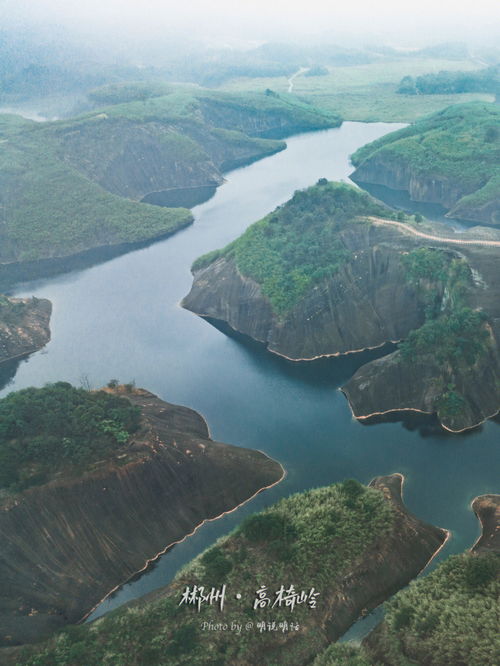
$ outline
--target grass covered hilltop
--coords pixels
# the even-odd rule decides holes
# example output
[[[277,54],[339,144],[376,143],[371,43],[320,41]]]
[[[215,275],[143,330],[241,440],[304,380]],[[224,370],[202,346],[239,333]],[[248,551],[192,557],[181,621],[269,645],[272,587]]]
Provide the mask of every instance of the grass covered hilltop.
[[[361,367],[344,388],[356,416],[364,419],[390,411],[411,410],[437,414],[443,426],[455,432],[473,426],[496,414],[500,404],[500,364],[498,356],[500,325],[498,266],[500,235],[495,231],[475,228],[455,237],[451,230],[394,212],[356,187],[320,180],[316,186],[297,192],[291,200],[261,220],[225,248],[199,258],[193,265],[194,281],[190,292],[183,301],[183,306],[200,315],[229,324],[235,330],[263,343],[273,352],[296,361],[357,352],[399,341],[400,349]]]
[[[243,524],[195,559],[178,574],[171,585],[87,625],[69,628],[45,645],[17,653],[16,664],[35,666],[141,666],[148,664],[159,666],[254,666],[258,664],[296,666],[307,664],[332,641],[337,640],[360,615],[369,611],[416,576],[446,539],[446,531],[424,523],[407,512],[401,500],[402,477],[398,474],[374,479],[368,488],[353,480],[293,495],[258,514],[248,517]],[[205,587],[205,592],[226,585],[225,601],[222,611],[218,602],[191,605],[180,603],[187,586],[192,590],[195,585]],[[288,590],[293,586],[300,600],[293,609],[283,601],[272,607],[282,586]],[[241,624],[241,631],[212,630],[208,627],[226,623]],[[264,602],[254,609],[255,600]]]
[[[357,188],[339,183],[334,183],[321,179],[316,186],[295,192],[291,200],[252,226],[241,236],[223,249],[206,254],[195,261],[191,269],[196,272],[220,258],[233,260],[239,271],[261,285],[262,292],[269,300],[275,313],[282,315],[291,310],[314,285],[328,277],[334,276],[350,258],[350,254],[339,232],[369,216],[392,216],[390,209]]]
[[[338,117],[326,111],[321,111],[292,97],[261,93],[234,94],[206,91],[195,86],[155,86],[136,84],[108,88],[94,92],[93,101],[102,108],[70,120],[36,123],[11,115],[0,115],[0,198],[1,204],[0,263],[8,263],[63,257],[101,246],[140,242],[155,239],[189,224],[193,218],[187,209],[160,208],[139,201],[156,192],[214,187],[222,183],[222,171],[284,149],[285,143],[277,139],[294,132],[331,127],[341,123]]]
[[[500,224],[500,105],[481,103],[470,103],[452,106],[431,116],[420,120],[408,127],[385,136],[359,149],[352,157],[353,164],[357,167],[352,177],[357,181],[384,185],[396,189],[408,190],[413,200],[442,204],[447,210],[450,217],[496,225]]]

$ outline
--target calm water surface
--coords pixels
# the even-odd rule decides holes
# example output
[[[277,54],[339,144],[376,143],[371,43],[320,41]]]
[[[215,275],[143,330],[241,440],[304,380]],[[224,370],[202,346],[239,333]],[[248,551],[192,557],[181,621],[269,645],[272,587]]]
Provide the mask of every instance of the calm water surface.
[[[470,547],[480,530],[468,505],[477,494],[498,491],[500,464],[498,453],[498,424],[490,422],[471,435],[446,437],[427,428],[410,428],[398,422],[364,426],[353,420],[345,399],[338,389],[366,358],[351,357],[310,364],[294,364],[274,357],[258,347],[227,336],[177,304],[191,287],[190,264],[201,254],[230,242],[251,223],[291,197],[295,189],[307,187],[322,177],[345,181],[352,170],[347,157],[358,147],[400,126],[382,123],[368,124],[347,122],[340,128],[289,138],[288,150],[227,175],[227,181],[212,199],[194,209],[195,225],[164,241],[85,270],[23,285],[15,294],[50,298],[53,303],[52,340],[45,350],[4,371],[4,382],[15,376],[0,393],[58,380],[102,386],[112,377],[147,388],[165,400],[194,408],[206,417],[214,439],[262,450],[282,463],[288,472],[284,482],[262,494],[234,513],[200,528],[197,533],[165,555],[151,570],[103,603],[93,617],[166,583],[180,567],[249,514],[291,493],[353,477],[367,483],[375,476],[401,471],[406,477],[404,492],[407,506],[420,517],[454,531],[444,555]]]

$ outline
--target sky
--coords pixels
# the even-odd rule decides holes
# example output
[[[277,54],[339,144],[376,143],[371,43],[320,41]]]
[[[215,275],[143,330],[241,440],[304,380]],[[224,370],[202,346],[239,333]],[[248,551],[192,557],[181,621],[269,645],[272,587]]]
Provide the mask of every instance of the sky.
[[[347,39],[381,39],[420,44],[440,40],[461,40],[468,37],[473,40],[494,42],[498,37],[500,22],[500,0],[351,0],[347,2],[338,0],[248,0],[156,0],[0,0],[0,24],[14,23],[39,26],[53,25],[88,35],[112,35],[122,39],[127,37],[136,38],[186,35],[203,40],[217,39],[222,43],[259,41],[342,36]]]

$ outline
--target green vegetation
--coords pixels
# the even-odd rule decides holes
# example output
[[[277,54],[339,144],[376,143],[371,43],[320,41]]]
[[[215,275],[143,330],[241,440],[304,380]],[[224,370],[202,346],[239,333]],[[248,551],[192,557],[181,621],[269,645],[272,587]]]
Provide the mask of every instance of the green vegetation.
[[[295,663],[294,659],[310,659],[326,645],[321,626],[327,600],[334,594],[343,578],[365,559],[378,541],[391,531],[394,518],[393,510],[380,491],[365,487],[352,480],[298,494],[283,500],[261,513],[246,519],[242,525],[179,572],[172,585],[155,600],[118,610],[90,625],[69,628],[40,649],[27,648],[17,663],[35,666],[134,666],[139,664],[204,666],[247,662],[272,664]],[[282,584],[286,588],[293,584],[298,594],[304,589],[309,600],[311,587],[318,593],[316,608],[309,608],[306,600],[291,609],[284,606],[253,608],[257,590],[263,589],[264,595],[273,603]],[[227,587],[224,611],[220,611],[217,605],[202,604],[200,613],[195,606],[178,605],[186,586],[201,585],[219,587],[224,583]],[[240,623],[243,632],[202,630],[203,622],[224,623]],[[283,641],[287,636],[277,627],[284,621],[306,626],[293,640]],[[258,622],[274,622],[277,630],[260,632]],[[241,602],[235,599],[236,592],[242,595]]]
[[[193,270],[200,270],[221,256],[233,259],[241,273],[253,279],[261,285],[262,291],[269,299],[275,312],[279,315],[283,315],[296,305],[314,284],[336,273],[342,265],[348,261],[350,254],[342,240],[341,230],[365,216],[393,216],[390,210],[357,188],[346,184],[334,183],[321,179],[316,186],[296,192],[292,199],[258,222],[249,227],[245,233],[225,248],[200,257],[193,265]]]
[[[8,262],[67,256],[95,247],[147,241],[169,234],[190,223],[192,218],[188,210],[163,208],[133,201],[150,193],[151,183],[159,181],[156,189],[195,185],[216,184],[221,170],[268,155],[284,148],[284,142],[261,138],[269,134],[329,127],[340,123],[337,117],[289,97],[219,93],[190,86],[169,86],[128,84],[101,89],[93,97],[108,102],[125,101],[74,119],[40,124],[23,120],[16,116],[0,116],[0,197],[4,203],[0,212],[1,228],[0,261]],[[144,164],[143,170],[137,170],[138,161]]]
[[[321,76],[325,76],[329,74],[329,70],[325,67],[323,66],[317,65],[309,68],[304,72],[304,76],[309,77]]]
[[[317,656],[313,663],[313,666],[377,666],[365,653],[360,647],[344,643],[333,643],[323,652]]]
[[[472,103],[453,106],[420,121],[409,127],[396,131],[360,148],[352,157],[353,165],[360,166],[372,159],[381,159],[391,163],[393,169],[399,165],[403,168],[409,168],[415,177],[438,179],[449,183],[461,192],[463,197],[450,211],[451,216],[471,208],[473,203],[479,208],[490,204],[492,223],[498,220],[498,202],[500,195],[500,108],[493,104]]]
[[[413,355],[431,355],[442,367],[451,366],[455,369],[461,365],[472,366],[486,351],[486,345],[489,335],[484,326],[486,315],[466,307],[451,311],[450,313],[428,321],[420,328],[410,333],[406,341],[400,345],[403,355],[409,358]]]
[[[382,629],[376,637],[374,655],[383,655],[385,664],[397,666],[403,663],[431,663],[436,666],[454,666],[460,664],[471,666],[492,666],[498,662],[498,620],[496,612],[499,590],[500,557],[495,553],[476,555],[471,553],[450,557],[428,576],[413,582],[386,605],[387,613]]]
[[[19,300],[12,300],[1,294],[0,295],[0,327],[3,325],[9,327],[18,325],[23,319],[26,313],[37,301],[37,299],[32,299],[31,303]]]
[[[4,203],[1,213],[2,225],[2,241],[0,259],[5,262],[35,260],[39,258],[70,255],[100,245],[140,242],[174,232],[192,220],[189,211],[182,209],[166,209],[130,201],[109,193],[60,158],[55,132],[56,124],[19,123],[16,117],[4,117],[0,126],[0,140],[3,144],[0,159],[0,195]]]
[[[464,409],[466,402],[458,392],[453,378],[456,372],[469,370],[487,353],[489,346],[489,334],[485,325],[488,318],[484,312],[474,310],[467,306],[466,298],[471,279],[470,268],[464,260],[454,258],[444,251],[426,248],[420,248],[402,256],[402,262],[405,267],[407,280],[415,287],[417,294],[425,309],[425,323],[419,328],[410,332],[406,340],[399,345],[402,359],[409,362],[416,358],[422,359],[428,357],[430,362],[440,368],[446,380],[436,406],[438,415],[448,417],[458,416]]]
[[[387,58],[377,57],[371,62],[367,60],[354,63],[340,63],[330,64],[325,61],[320,63],[328,69],[327,75],[315,76],[299,75],[294,80],[294,94],[318,107],[340,115],[343,119],[368,122],[380,121],[393,122],[413,122],[427,115],[441,110],[453,104],[475,101],[494,101],[491,93],[472,93],[404,96],[397,92],[401,80],[406,74],[415,77],[431,72],[446,70],[475,71],[479,66],[470,60],[447,57],[443,54],[428,58],[414,53],[406,58],[394,53]],[[284,94],[288,88],[288,74],[273,78],[259,78],[239,77],[223,84],[225,90],[240,91],[259,91],[268,88]],[[303,60],[298,66],[307,64]]]
[[[407,666],[421,664],[431,664],[435,666],[495,666],[498,662],[499,647],[498,640],[498,596],[500,592],[500,558],[497,553],[467,554],[450,557],[428,576],[416,580],[385,604],[386,612],[385,619],[381,626],[375,629],[361,647],[348,644],[333,644],[316,658],[313,666]]]
[[[63,381],[40,388],[29,388],[15,392],[0,400],[0,488],[17,491],[46,482],[59,472],[81,472],[96,460],[102,460],[122,447],[139,425],[141,411],[125,399],[104,391],[92,392],[75,388]]]
[[[258,127],[245,125],[245,121],[251,122],[252,115],[262,113],[271,115],[278,112],[283,115],[284,122],[306,129],[318,129],[330,127],[340,124],[340,118],[330,112],[316,108],[292,95],[268,94],[261,92],[249,92],[245,93],[214,91],[188,85],[169,86],[136,83],[109,86],[93,91],[89,96],[108,105],[102,110],[109,117],[121,117],[140,122],[150,122],[183,121],[198,122],[203,121],[214,127],[247,131],[250,136],[259,136]],[[241,112],[244,117],[237,118],[226,112],[231,110]],[[94,112],[81,117],[83,122],[96,117]]]
[[[455,94],[475,92],[485,92],[495,94],[500,93],[500,66],[494,66],[476,71],[441,71],[437,73],[426,74],[418,77],[406,76],[402,79],[397,92],[401,94],[415,95],[420,94]]]

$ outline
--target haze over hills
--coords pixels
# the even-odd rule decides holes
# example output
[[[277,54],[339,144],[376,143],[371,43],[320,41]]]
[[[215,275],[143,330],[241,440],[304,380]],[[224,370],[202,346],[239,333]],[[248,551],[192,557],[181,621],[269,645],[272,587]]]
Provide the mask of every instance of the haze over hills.
[[[496,493],[500,388],[500,226],[499,0],[419,2],[357,0],[339,5],[327,0],[255,0],[251,3],[159,0],[4,0],[0,5],[0,288],[0,405],[0,663],[15,666],[403,666],[498,666],[495,653],[500,505]],[[363,643],[337,643],[364,634],[374,618],[357,623],[387,599],[385,618]],[[112,380],[99,390],[113,376],[133,378],[156,393]],[[214,442],[200,413],[205,412],[216,437],[238,446]],[[406,476],[408,504],[422,520],[407,511],[401,493]],[[469,552],[478,530],[469,503],[483,532]]]

